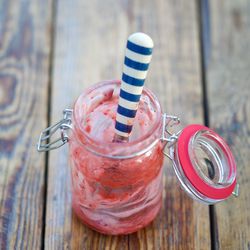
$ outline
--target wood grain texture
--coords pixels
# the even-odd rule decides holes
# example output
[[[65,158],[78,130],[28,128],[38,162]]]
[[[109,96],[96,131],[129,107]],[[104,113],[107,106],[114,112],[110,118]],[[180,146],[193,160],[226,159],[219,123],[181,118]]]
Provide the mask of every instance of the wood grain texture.
[[[83,89],[101,80],[120,78],[122,70],[123,55],[127,37],[131,33],[137,31],[143,31],[151,35],[155,43],[154,56],[146,85],[152,89],[158,96],[166,112],[181,116],[184,124],[202,122],[202,99],[201,94],[199,40],[195,1],[156,1],[99,1],[101,0],[71,2],[64,0],[58,2],[53,78],[51,123],[60,119],[62,110],[67,107],[72,107],[73,102]],[[67,146],[50,153],[47,205],[45,249],[170,249],[210,249],[210,241],[208,208],[195,202],[188,198],[178,185],[172,169],[170,163],[166,161],[164,183],[165,187],[163,203],[163,207],[157,219],[147,228],[128,236],[115,237],[102,235],[93,231],[82,225],[72,213],[71,207],[70,178],[70,173],[67,161]]]
[[[36,151],[36,142],[41,129],[47,125],[47,101],[50,36],[51,15],[50,11],[51,5],[51,1],[16,1],[2,0],[0,3],[0,249],[40,249],[42,245],[42,241],[44,197],[44,183],[45,161],[44,155],[39,155]]]
[[[226,201],[216,205],[217,228],[218,232],[216,246],[221,249],[250,249],[250,195],[249,191],[250,185],[250,168],[249,170],[250,158],[249,152],[250,146],[250,84],[250,49],[250,21],[249,17],[250,9],[250,1],[241,0],[239,1],[220,1],[212,0],[210,2],[208,16],[206,17],[209,21],[208,38],[206,42],[207,53],[206,63],[207,87],[208,91],[209,111],[210,126],[225,138],[235,155],[238,167],[238,181],[240,185],[240,195],[237,199],[233,197]]]

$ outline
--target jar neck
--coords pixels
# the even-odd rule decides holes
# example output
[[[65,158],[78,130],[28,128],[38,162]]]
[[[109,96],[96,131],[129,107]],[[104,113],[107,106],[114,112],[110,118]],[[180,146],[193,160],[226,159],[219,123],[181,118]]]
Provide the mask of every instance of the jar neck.
[[[155,95],[149,90],[145,87],[142,95],[148,99],[151,105],[155,112],[154,119],[150,120],[150,129],[144,135],[140,136],[135,140],[124,143],[110,142],[98,140],[87,133],[83,126],[85,118],[88,114],[88,110],[91,110],[90,106],[92,105],[89,101],[91,96],[95,96],[106,91],[108,89],[113,89],[113,91],[118,88],[119,90],[120,81],[114,80],[99,83],[95,85],[91,88],[84,92],[77,100],[74,106],[72,121],[73,125],[72,133],[70,139],[77,140],[79,144],[80,144],[88,150],[95,154],[105,157],[120,159],[130,158],[141,155],[149,150],[160,141],[162,128],[162,119],[161,108],[159,103]]]

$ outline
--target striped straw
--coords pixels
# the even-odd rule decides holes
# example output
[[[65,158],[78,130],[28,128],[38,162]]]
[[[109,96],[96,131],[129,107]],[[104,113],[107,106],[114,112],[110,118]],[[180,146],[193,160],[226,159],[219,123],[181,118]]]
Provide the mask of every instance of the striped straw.
[[[144,84],[146,78],[149,65],[152,56],[153,42],[151,38],[147,35],[143,33],[135,33],[130,35],[127,42],[127,47],[125,53],[125,59],[124,61],[122,79],[120,93],[118,106],[116,118],[115,131],[116,135],[114,140],[119,141],[128,140],[129,135],[132,130],[134,120],[137,110]]]

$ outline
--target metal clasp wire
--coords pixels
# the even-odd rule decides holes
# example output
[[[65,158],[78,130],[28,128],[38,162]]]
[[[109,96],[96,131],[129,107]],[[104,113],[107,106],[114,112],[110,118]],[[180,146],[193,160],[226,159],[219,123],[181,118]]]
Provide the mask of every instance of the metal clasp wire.
[[[60,147],[67,143],[69,139],[68,140],[67,130],[72,129],[71,125],[72,121],[71,118],[73,110],[71,109],[65,109],[63,112],[63,119],[58,122],[55,124],[47,128],[41,132],[37,145],[37,149],[39,152],[43,152],[59,148]],[[51,142],[48,142],[49,140],[59,129],[60,131],[60,137]]]
[[[176,126],[180,124],[180,119],[176,116],[168,115],[165,113],[164,113],[162,118],[163,120],[162,132],[162,136],[161,140],[166,142],[166,143],[163,149],[163,154],[169,158],[171,161],[172,159],[172,157],[165,151],[166,147],[169,149],[174,146],[175,143],[177,142],[179,135],[182,131],[182,130],[177,131],[179,132],[174,133],[170,131],[170,128],[174,126]]]

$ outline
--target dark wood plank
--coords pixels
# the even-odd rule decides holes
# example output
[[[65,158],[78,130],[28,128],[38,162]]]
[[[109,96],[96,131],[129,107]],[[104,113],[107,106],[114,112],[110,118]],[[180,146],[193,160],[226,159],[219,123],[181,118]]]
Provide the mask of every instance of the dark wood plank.
[[[0,249],[40,249],[42,245],[43,229],[44,187],[45,159],[45,155],[39,155],[36,151],[36,143],[40,132],[47,124],[48,77],[49,69],[50,38],[51,16],[51,1],[35,0],[37,1],[16,1],[2,0],[0,3]]]
[[[57,32],[55,46],[55,52],[52,105],[52,123],[61,118],[61,111],[66,107],[71,107],[73,102],[83,89],[100,80],[120,78],[124,51],[127,36],[134,31],[143,31],[149,33],[155,41],[155,47],[153,60],[147,84],[159,97],[165,111],[181,116],[184,124],[202,122],[202,105],[199,58],[199,41],[195,1],[180,1],[176,3],[172,1],[103,1],[97,0],[91,1],[77,1],[73,4],[68,1],[64,0],[58,2],[57,25]],[[209,249],[210,243],[208,208],[193,201],[186,196],[177,183],[169,162],[166,161],[167,168],[164,179],[165,187],[163,205],[161,212],[155,222],[145,229],[129,236],[112,237],[99,234],[89,229],[78,221],[71,211],[70,174],[67,162],[67,146],[56,151],[50,153],[46,227],[45,245],[47,249],[60,249],[64,248],[79,249],[160,249]]]
[[[208,10],[204,12],[203,18],[207,18],[206,38],[205,44],[206,50],[206,68],[210,126],[213,128],[225,138],[235,155],[238,167],[238,181],[240,185],[240,195],[237,199],[233,197],[226,201],[215,206],[215,216],[218,220],[214,227],[217,232],[215,246],[221,249],[250,249],[250,198],[249,189],[250,171],[249,167],[250,161],[249,151],[250,147],[250,142],[249,138],[250,130],[250,87],[249,83],[250,53],[249,47],[250,41],[250,21],[249,17],[250,9],[250,1],[241,0],[239,1],[220,1],[212,0],[208,6]]]

